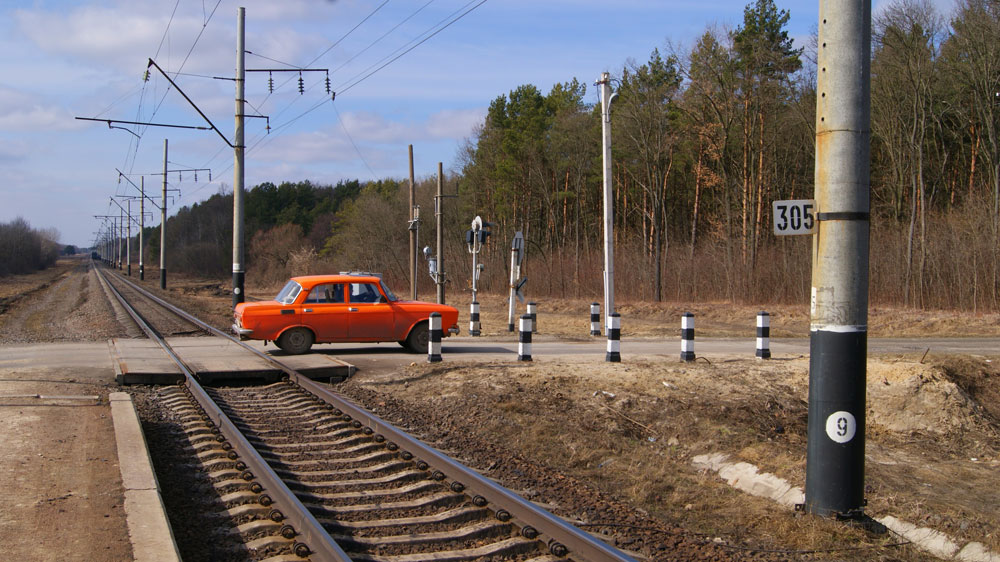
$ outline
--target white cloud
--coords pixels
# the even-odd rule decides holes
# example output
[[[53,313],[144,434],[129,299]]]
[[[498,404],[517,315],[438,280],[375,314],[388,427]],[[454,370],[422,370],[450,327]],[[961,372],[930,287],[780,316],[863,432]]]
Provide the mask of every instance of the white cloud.
[[[81,122],[74,120],[73,115],[65,108],[42,103],[37,97],[18,91],[4,88],[0,88],[0,131],[58,131],[82,128]]]
[[[450,139],[461,140],[471,135],[475,127],[483,123],[487,112],[484,108],[461,110],[444,110],[431,115],[425,126],[426,133],[432,138],[439,139]]]

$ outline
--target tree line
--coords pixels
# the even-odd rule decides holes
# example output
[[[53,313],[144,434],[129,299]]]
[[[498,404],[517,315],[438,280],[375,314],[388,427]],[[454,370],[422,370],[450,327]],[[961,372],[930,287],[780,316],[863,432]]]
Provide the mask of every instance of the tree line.
[[[59,233],[53,229],[41,230],[32,228],[27,221],[19,217],[7,223],[0,223],[0,277],[15,274],[24,274],[44,269],[54,265],[63,249],[63,245],[58,242]]]
[[[618,96],[611,111],[617,289],[623,298],[650,300],[727,300],[741,302],[807,302],[810,282],[810,237],[776,237],[771,234],[771,201],[813,196],[816,48],[796,48],[786,29],[790,14],[770,0],[755,0],[745,7],[742,23],[733,30],[707,29],[690,48],[654,48],[644,62],[626,61],[612,79]],[[959,0],[951,14],[939,14],[928,0],[896,0],[873,16],[871,70],[871,301],[917,307],[1000,310],[1000,30],[1000,4],[994,0]],[[602,240],[601,108],[588,101],[588,86],[573,77],[545,93],[528,83],[496,97],[461,153],[457,169],[445,179],[446,191],[459,197],[444,201],[445,260],[454,288],[466,288],[470,268],[462,234],[476,214],[495,224],[493,239],[479,258],[487,267],[482,290],[506,290],[510,238],[521,230],[527,243],[528,290],[538,295],[592,298],[601,294]],[[320,269],[362,269],[382,271],[401,288],[407,281],[408,181],[390,179],[319,186],[307,182],[257,185],[247,193],[248,281]],[[221,194],[179,212],[168,224],[168,247],[191,256],[192,270],[226,274],[230,264],[231,194]],[[435,178],[423,178],[415,190],[423,212],[422,244],[432,241]]]

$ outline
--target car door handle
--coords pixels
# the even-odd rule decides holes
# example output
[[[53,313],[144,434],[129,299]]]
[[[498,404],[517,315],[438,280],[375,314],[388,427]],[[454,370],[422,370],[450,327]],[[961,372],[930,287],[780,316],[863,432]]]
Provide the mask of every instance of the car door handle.
[[[303,310],[305,311],[303,312],[313,312],[313,309],[309,308],[307,308]]]
[[[357,308],[351,307],[348,310],[348,311],[353,312],[357,312],[358,310]]]

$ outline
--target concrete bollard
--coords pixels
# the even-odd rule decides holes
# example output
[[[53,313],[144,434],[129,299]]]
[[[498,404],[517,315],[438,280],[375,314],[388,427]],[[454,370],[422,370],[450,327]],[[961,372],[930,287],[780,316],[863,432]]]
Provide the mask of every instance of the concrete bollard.
[[[769,335],[770,321],[769,312],[762,311],[757,314],[756,343],[756,350],[755,357],[763,359],[767,359],[771,357],[771,353],[769,347]]]
[[[601,333],[600,328],[600,304],[595,302],[590,305],[590,336],[600,336]]]
[[[438,362],[442,361],[441,352],[442,330],[441,325],[441,315],[437,312],[432,312],[429,317],[428,361],[429,362]]]
[[[480,304],[476,301],[472,301],[470,308],[470,336],[481,336],[480,310]]]
[[[532,361],[531,351],[532,331],[532,326],[533,322],[529,314],[525,314],[520,317],[519,328],[518,361]]]
[[[607,337],[607,343],[606,362],[621,362],[620,349],[620,315],[616,312],[608,316],[606,329]]]
[[[696,359],[694,348],[694,315],[690,312],[682,314],[681,341],[681,352],[680,356],[681,360],[690,362]]]
[[[531,321],[531,332],[536,334],[537,330],[537,303],[533,302],[528,302],[526,308],[526,314],[530,317]]]

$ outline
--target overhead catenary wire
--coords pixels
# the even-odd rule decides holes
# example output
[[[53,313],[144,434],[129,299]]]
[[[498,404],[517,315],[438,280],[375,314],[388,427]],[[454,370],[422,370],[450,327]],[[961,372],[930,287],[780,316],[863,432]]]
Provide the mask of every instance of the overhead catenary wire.
[[[335,88],[333,96],[339,96],[358,85],[401,58],[483,5],[488,0],[471,0],[436,23],[412,40],[392,52],[342,83],[342,87]],[[276,124],[266,133],[258,133],[245,143],[248,155],[268,145],[289,129],[292,125],[321,107],[329,101],[334,108],[339,122],[350,142],[374,179],[375,173],[365,159],[348,131],[332,99],[326,96],[285,122]],[[378,6],[329,47],[309,62],[306,66],[311,65],[320,59],[339,44],[384,6],[388,0]],[[361,52],[366,51],[416,15],[435,0],[431,0],[424,4],[367,46]],[[301,95],[297,97],[273,116],[272,120],[278,118],[304,99]],[[300,68],[295,65],[254,53],[250,54],[295,68]],[[216,152],[204,166],[209,167],[224,152],[224,148]],[[191,196],[208,186],[207,184],[187,193]],[[336,69],[341,69],[348,63],[356,59],[360,52]],[[219,172],[220,175],[233,168],[231,163]],[[279,89],[296,77],[287,79],[275,89]],[[261,108],[271,97],[270,92],[260,104]],[[316,87],[317,83],[306,88],[307,93]],[[259,113],[264,113],[255,106],[251,105]]]

